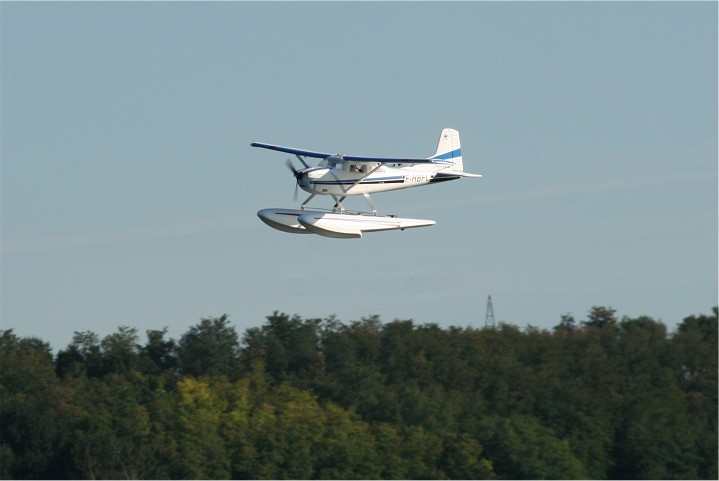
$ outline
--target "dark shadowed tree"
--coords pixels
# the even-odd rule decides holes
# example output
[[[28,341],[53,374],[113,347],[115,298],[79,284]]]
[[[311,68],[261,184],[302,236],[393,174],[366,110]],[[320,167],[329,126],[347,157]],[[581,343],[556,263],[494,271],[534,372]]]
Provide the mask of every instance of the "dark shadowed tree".
[[[230,325],[227,314],[218,318],[208,319],[202,319],[200,323],[192,327],[181,338],[178,345],[177,352],[181,371],[184,375],[191,376],[216,375],[226,375],[232,378],[238,376],[240,346],[237,333],[234,327]]]
[[[2,330],[0,334],[0,473],[4,479],[54,479],[58,473],[66,477],[72,477],[76,474],[68,464],[67,453],[70,439],[67,427],[72,419],[74,410],[70,402],[71,394],[59,382],[54,373],[51,351],[48,344],[36,338],[19,338],[10,330]]]
[[[169,372],[174,373],[178,367],[179,362],[177,356],[177,345],[174,339],[165,339],[167,328],[161,330],[146,330],[147,342],[141,350],[141,355],[143,358],[143,370],[149,373],[156,374],[165,373]]]
[[[84,376],[95,377],[103,374],[103,358],[98,336],[94,332],[88,331],[79,332],[75,331],[73,341],[68,345],[66,349],[60,351],[56,358],[56,372],[61,376]]]
[[[582,322],[582,325],[600,328],[616,325],[617,319],[615,316],[616,310],[609,307],[593,306],[589,312],[587,320]]]
[[[140,366],[140,361],[137,329],[126,326],[120,326],[116,332],[105,337],[100,343],[102,354],[103,374],[113,373],[127,375],[132,372],[138,370]]]
[[[717,426],[718,401],[717,396],[719,392],[718,382],[719,378],[717,348],[718,331],[717,324],[718,309],[714,306],[712,315],[693,315],[684,319],[671,340],[670,353],[673,371],[684,393],[685,401],[691,413],[691,428],[696,436],[696,447],[700,458],[698,477],[705,479],[717,479],[719,471],[717,463]]]
[[[312,381],[321,375],[323,362],[319,349],[319,328],[321,321],[317,319],[304,320],[295,315],[291,317],[287,315],[274,312],[272,316],[267,316],[267,322],[260,330],[259,344],[264,351],[267,371],[276,381],[281,382],[287,379],[292,379],[302,387],[310,387],[304,381]]]

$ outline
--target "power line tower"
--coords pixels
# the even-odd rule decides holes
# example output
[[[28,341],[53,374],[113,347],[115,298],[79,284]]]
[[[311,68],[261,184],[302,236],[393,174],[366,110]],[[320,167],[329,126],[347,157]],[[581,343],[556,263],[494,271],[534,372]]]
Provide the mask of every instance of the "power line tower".
[[[491,295],[489,295],[487,301],[486,307],[485,324],[485,328],[490,328],[495,329],[495,320],[494,315]]]

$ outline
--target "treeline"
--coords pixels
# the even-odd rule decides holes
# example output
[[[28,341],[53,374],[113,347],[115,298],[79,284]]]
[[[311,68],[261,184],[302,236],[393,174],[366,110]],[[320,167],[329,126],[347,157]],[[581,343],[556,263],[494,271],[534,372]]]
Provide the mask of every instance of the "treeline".
[[[149,330],[143,344],[136,329],[124,327],[100,340],[93,332],[76,332],[72,343],[54,356],[48,344],[37,338],[19,338],[10,330],[0,331],[0,472],[3,478],[260,479],[406,479],[438,478],[535,479],[717,479],[717,313],[688,317],[670,334],[663,324],[647,317],[618,319],[611,308],[593,307],[583,322],[565,315],[551,331],[500,324],[496,329],[446,328],[404,320],[382,323],[377,316],[345,324],[334,318],[310,319],[274,313],[265,324],[239,335],[226,316],[203,320],[175,341],[165,331]]]

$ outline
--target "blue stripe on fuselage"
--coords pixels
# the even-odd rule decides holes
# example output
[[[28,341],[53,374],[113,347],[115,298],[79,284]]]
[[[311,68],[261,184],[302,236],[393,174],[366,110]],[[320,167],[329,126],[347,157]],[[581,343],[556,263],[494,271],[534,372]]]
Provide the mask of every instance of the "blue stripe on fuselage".
[[[368,183],[403,181],[405,176],[393,176],[391,177],[375,178],[371,178],[363,179],[359,184]],[[356,178],[355,180],[342,180],[320,181],[310,181],[314,184],[331,185],[352,184],[356,183]]]
[[[462,148],[450,152],[433,157],[430,158],[430,160],[444,160],[456,158],[462,156],[461,149]]]

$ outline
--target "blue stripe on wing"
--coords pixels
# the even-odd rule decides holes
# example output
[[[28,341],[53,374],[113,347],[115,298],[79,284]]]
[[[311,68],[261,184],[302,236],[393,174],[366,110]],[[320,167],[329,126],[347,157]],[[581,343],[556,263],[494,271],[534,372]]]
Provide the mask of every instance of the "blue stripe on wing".
[[[404,158],[397,158],[375,157],[351,156],[346,155],[341,157],[345,160],[360,162],[366,162],[389,163],[407,164],[426,163],[432,163],[432,160],[428,159]]]
[[[302,156],[324,159],[328,157],[336,155],[346,161],[363,162],[391,163],[402,164],[413,164],[434,163],[437,161],[443,161],[452,159],[457,157],[461,157],[461,149],[427,159],[421,158],[403,158],[381,157],[371,157],[359,156],[341,155],[313,151],[256,142],[252,142],[250,146]]]

